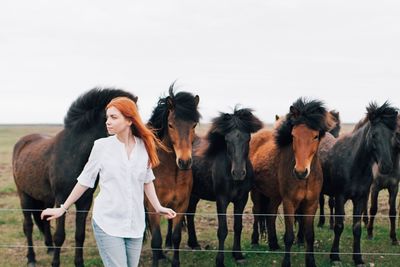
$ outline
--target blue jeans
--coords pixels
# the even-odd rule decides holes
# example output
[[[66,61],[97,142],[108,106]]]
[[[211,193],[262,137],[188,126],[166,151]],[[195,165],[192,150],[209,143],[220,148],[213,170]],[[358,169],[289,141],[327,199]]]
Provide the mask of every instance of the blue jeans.
[[[92,220],[93,231],[99,252],[104,266],[109,267],[134,267],[138,266],[139,261],[142,247],[142,238],[127,238],[111,236],[107,234],[98,226],[94,220]]]

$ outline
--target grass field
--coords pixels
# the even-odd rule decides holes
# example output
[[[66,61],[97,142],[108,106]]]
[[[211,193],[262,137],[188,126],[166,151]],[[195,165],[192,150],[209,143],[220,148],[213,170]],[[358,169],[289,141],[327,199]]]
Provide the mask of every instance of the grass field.
[[[0,126],[0,266],[26,266],[26,240],[22,228],[22,221],[23,217],[21,211],[15,210],[20,208],[19,201],[12,176],[11,161],[12,147],[21,136],[31,133],[41,133],[54,134],[60,130],[62,126]],[[190,251],[186,245],[187,235],[184,231],[182,238],[181,249],[186,250],[181,252],[181,266],[213,266],[215,261],[217,242],[216,232],[217,228],[217,221],[216,216],[201,216],[202,212],[211,214],[216,212],[215,203],[201,201],[198,208],[198,215],[196,219],[198,238],[203,250],[199,251]],[[374,253],[374,255],[364,255],[364,259],[370,266],[398,266],[398,256],[391,256],[387,254],[400,252],[399,247],[391,245],[388,232],[389,222],[387,218],[377,218],[374,240],[367,240],[365,228],[363,229],[362,242],[362,252],[367,253]],[[242,266],[280,266],[282,255],[282,250],[272,253],[267,253],[267,246],[265,242],[258,248],[251,247],[250,240],[252,226],[251,201],[249,201],[245,211],[242,239],[242,250],[245,251],[246,261]],[[326,227],[322,229],[316,228],[315,237],[316,262],[318,266],[330,266],[328,254],[332,243],[333,233]],[[67,216],[66,225],[66,240],[62,249],[61,260],[62,266],[73,266],[74,254],[74,213],[72,212]],[[86,266],[102,266],[97,250],[89,220],[88,219],[84,255]],[[35,226],[34,231],[34,245],[39,247],[35,249],[37,260],[37,266],[51,266],[51,257],[46,254],[43,238]],[[352,252],[352,240],[351,219],[347,217],[345,229],[341,241],[341,251],[347,253]],[[304,266],[304,248],[293,245],[292,266]],[[148,240],[142,249],[141,266],[151,266],[151,258],[150,243]],[[380,207],[379,214],[388,215],[387,192],[382,192],[380,196]],[[229,227],[229,234],[225,243],[226,250],[232,250],[233,234],[233,222],[230,215],[228,219]],[[277,219],[277,225],[280,244],[283,248],[283,220]],[[343,266],[353,266],[352,255],[342,255]],[[225,253],[226,266],[237,266],[229,253]],[[160,266],[171,266],[168,259],[161,262]],[[351,214],[351,204],[347,203],[347,214]],[[345,125],[342,130],[346,131],[351,128],[351,125]],[[170,259],[173,253],[169,252],[166,256]],[[163,230],[165,234],[165,221],[163,221]],[[199,131],[204,132],[206,125]],[[231,205],[228,213],[232,213]],[[54,230],[54,222],[51,226]]]

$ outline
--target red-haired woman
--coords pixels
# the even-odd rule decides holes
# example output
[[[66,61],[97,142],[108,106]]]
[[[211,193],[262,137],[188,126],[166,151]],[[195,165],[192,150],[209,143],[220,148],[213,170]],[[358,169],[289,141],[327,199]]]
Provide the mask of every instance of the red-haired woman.
[[[104,266],[137,266],[139,261],[145,227],[144,192],[157,212],[170,219],[177,215],[173,210],[161,206],[156,194],[153,183],[154,175],[151,168],[155,167],[160,163],[156,151],[162,145],[152,132],[143,123],[140,117],[135,103],[128,98],[120,97],[112,100],[106,107],[106,124],[110,137],[95,140],[89,159],[82,172],[77,179],[77,183],[67,199],[59,208],[46,209],[42,212],[41,217],[50,220],[60,217],[67,212],[69,207],[76,202],[89,187],[93,188],[98,174],[100,191],[94,202],[92,224],[96,241]]]

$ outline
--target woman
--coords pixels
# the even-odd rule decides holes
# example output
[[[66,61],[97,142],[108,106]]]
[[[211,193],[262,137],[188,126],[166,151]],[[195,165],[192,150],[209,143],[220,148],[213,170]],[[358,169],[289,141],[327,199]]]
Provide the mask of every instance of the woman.
[[[173,218],[177,215],[173,210],[161,206],[156,194],[153,183],[154,175],[151,168],[156,166],[160,163],[156,151],[158,147],[164,148],[161,143],[143,123],[140,117],[135,103],[127,97],[119,97],[112,100],[106,107],[106,122],[107,130],[111,136],[106,138],[102,138],[95,141],[89,159],[82,172],[77,179],[77,183],[65,202],[58,208],[47,209],[42,212],[41,217],[50,220],[60,217],[66,213],[69,207],[76,202],[89,187],[93,189],[98,174],[100,191],[94,203],[92,222],[95,238],[104,266],[137,266],[139,261],[145,224],[144,201],[144,192],[157,212],[169,219]]]

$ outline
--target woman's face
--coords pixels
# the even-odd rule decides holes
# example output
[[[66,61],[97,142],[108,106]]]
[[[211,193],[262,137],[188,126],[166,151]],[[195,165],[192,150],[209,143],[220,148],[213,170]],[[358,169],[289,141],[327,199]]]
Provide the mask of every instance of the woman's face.
[[[107,117],[106,124],[107,130],[110,135],[117,134],[119,134],[123,132],[131,126],[132,122],[124,117],[122,113],[116,108],[112,106],[106,110],[106,119]]]

